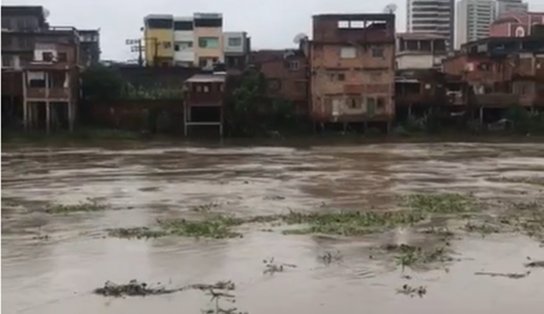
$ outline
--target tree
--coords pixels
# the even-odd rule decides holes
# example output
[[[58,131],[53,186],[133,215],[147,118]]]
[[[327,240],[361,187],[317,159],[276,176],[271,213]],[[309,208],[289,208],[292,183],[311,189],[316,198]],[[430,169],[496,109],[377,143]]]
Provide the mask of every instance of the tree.
[[[124,83],[122,77],[115,69],[101,65],[97,65],[86,69],[82,74],[82,85],[83,99],[88,102],[101,101],[108,101],[118,99],[121,95]]]

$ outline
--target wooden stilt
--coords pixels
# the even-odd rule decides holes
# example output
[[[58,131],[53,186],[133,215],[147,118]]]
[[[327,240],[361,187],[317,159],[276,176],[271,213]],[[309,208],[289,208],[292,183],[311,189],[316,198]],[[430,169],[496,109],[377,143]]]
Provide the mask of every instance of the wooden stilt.
[[[51,117],[50,106],[50,102],[48,101],[45,102],[46,116],[46,132],[49,133],[50,133],[51,125]]]

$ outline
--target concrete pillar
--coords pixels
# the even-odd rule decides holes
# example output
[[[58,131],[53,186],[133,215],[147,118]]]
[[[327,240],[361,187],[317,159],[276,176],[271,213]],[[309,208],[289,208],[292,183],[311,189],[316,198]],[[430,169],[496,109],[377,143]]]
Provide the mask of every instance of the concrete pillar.
[[[409,104],[408,109],[408,119],[411,120],[412,118],[412,106],[413,105]]]
[[[484,108],[482,105],[480,108],[480,112],[479,116],[480,120],[480,125],[483,126],[484,122]]]
[[[187,126],[188,120],[188,107],[185,103],[184,105],[184,111],[183,115],[184,119],[184,136],[187,137],[188,133],[188,124]]]
[[[25,131],[27,131],[29,127],[29,110],[28,106],[30,105],[28,103],[25,99],[23,102],[23,123]]]

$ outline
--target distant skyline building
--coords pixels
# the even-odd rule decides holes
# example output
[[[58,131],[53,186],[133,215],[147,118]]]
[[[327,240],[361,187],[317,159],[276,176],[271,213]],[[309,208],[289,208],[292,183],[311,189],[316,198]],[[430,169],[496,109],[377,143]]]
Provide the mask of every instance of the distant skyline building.
[[[480,39],[488,37],[491,23],[496,19],[496,1],[492,0],[462,0],[457,4],[456,25],[456,33],[455,48],[460,49],[463,44]]]
[[[450,49],[453,48],[454,40],[455,4],[455,0],[407,0],[407,33],[424,33],[440,35],[444,36],[448,38],[447,44]]]
[[[496,4],[495,19],[496,19],[507,13],[523,13],[528,11],[528,3],[525,3],[521,0],[496,0]]]

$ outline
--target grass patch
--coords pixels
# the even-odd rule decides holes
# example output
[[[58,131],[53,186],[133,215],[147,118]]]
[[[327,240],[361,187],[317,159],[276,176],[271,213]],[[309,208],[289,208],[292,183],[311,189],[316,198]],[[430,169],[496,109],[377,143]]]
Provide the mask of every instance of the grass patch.
[[[309,226],[298,229],[286,230],[283,234],[308,234],[313,233],[332,234],[348,236],[359,235],[375,232],[379,229],[401,225],[410,225],[425,219],[425,215],[421,212],[405,211],[391,211],[389,212],[345,212],[323,213],[314,213],[308,214],[292,212],[282,217],[283,221],[289,224],[306,224]]]
[[[413,210],[427,212],[427,213],[442,214],[465,213],[475,211],[475,203],[472,197],[460,194],[446,193],[441,194],[417,194],[406,196],[406,205]]]
[[[77,203],[77,204],[66,205],[62,204],[52,204],[48,205],[45,211],[52,214],[66,214],[74,212],[88,212],[105,210],[108,207],[105,205],[100,203],[96,200],[87,199],[87,201]]]

